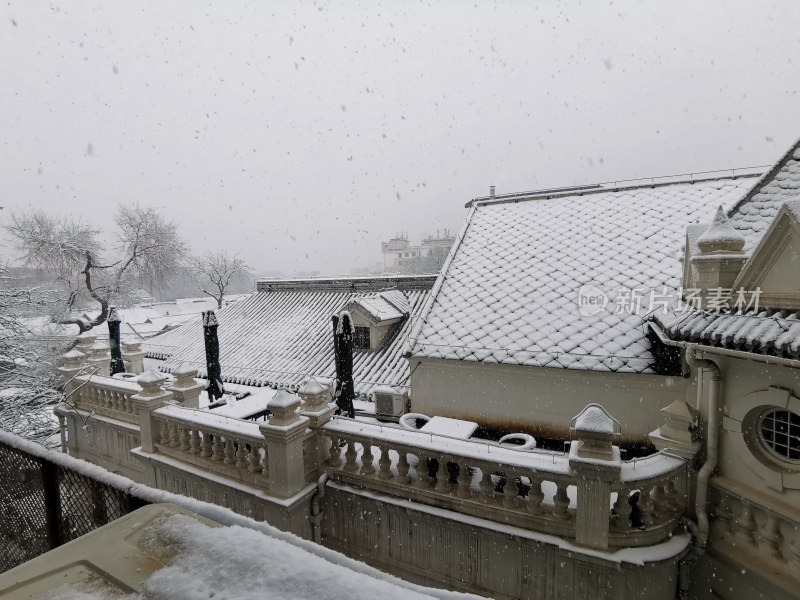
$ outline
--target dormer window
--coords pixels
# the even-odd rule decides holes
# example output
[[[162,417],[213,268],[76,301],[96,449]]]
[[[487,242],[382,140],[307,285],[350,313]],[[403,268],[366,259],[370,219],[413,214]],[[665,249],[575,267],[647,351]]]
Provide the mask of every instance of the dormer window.
[[[354,329],[353,345],[355,350],[366,350],[370,349],[370,326],[355,326]]]
[[[404,294],[397,290],[385,290],[387,291],[359,294],[354,294],[343,309],[350,313],[354,328],[353,346],[355,350],[365,351],[378,349],[384,346],[393,336],[399,325],[408,318],[409,312],[408,300]]]

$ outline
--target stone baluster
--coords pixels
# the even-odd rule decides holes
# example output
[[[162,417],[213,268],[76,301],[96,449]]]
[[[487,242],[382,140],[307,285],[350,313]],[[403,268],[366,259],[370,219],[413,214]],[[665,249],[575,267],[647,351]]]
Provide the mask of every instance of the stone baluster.
[[[458,470],[456,496],[460,498],[468,498],[472,495],[471,484],[470,467],[465,463],[458,463]]]
[[[557,491],[553,498],[554,508],[555,506],[554,515],[558,520],[564,521],[568,521],[570,517],[568,510],[570,502],[567,492],[567,484],[558,481],[557,486]]]
[[[420,489],[428,489],[430,486],[429,466],[427,457],[418,454],[418,460],[416,468],[417,478],[414,485]]]
[[[756,527],[752,506],[747,501],[739,501],[739,510],[732,522],[733,531],[736,539],[746,544],[755,544],[754,534]]]
[[[375,473],[374,460],[374,456],[372,453],[372,446],[368,441],[361,444],[363,449],[361,458],[362,464],[360,471],[361,475],[371,475]]]
[[[795,525],[794,534],[794,538],[788,549],[788,562],[792,569],[796,572],[800,571],[800,526]]]
[[[641,520],[641,524],[643,528],[651,527],[654,523],[654,507],[651,495],[652,487],[648,485],[641,488],[639,498],[637,504],[639,511]]]
[[[169,421],[169,445],[172,447],[179,447],[180,445],[179,428],[178,424]]]
[[[245,469],[247,466],[247,444],[243,441],[236,441],[236,454],[235,456],[236,460],[235,465],[237,469]]]
[[[666,502],[665,509],[670,515],[674,515],[680,512],[680,507],[678,503],[678,492],[675,483],[672,479],[668,479],[665,483],[664,490],[665,498]]]
[[[380,453],[379,465],[378,478],[384,480],[391,479],[393,476],[391,469],[391,461],[388,446],[385,444],[379,447]]]
[[[489,504],[494,503],[494,485],[492,481],[491,471],[484,467],[481,469],[482,475],[479,485],[479,496],[482,503]]]
[[[330,439],[329,457],[327,462],[330,466],[337,467],[342,464],[341,451],[339,443],[339,438],[335,436],[331,436]]]
[[[162,446],[169,446],[169,426],[168,422],[164,421],[159,421],[160,432],[159,444]]]
[[[516,478],[513,472],[506,470],[505,482],[503,488],[503,493],[502,506],[508,509],[512,509],[518,507],[518,498],[519,490],[516,483]]]
[[[439,456],[436,461],[436,470],[434,490],[439,493],[449,494],[451,490],[451,485],[449,481],[450,475],[447,466],[447,462],[444,456]]]
[[[210,433],[203,431],[202,436],[201,449],[200,456],[204,458],[211,458],[213,454],[213,447],[212,436]]]
[[[757,528],[756,535],[756,541],[760,551],[773,558],[782,558],[781,550],[782,536],[780,530],[780,520],[775,513],[769,511],[766,515],[766,519],[764,525]]]
[[[614,525],[615,530],[623,532],[628,531],[631,527],[630,515],[631,515],[633,509],[630,503],[629,490],[625,489],[619,489],[617,493],[617,499],[614,504],[614,510],[617,516]]]
[[[252,473],[259,473],[261,470],[261,462],[260,449],[258,445],[250,444],[250,451],[248,455],[247,470]]]
[[[269,487],[270,475],[268,449],[266,445],[263,446],[263,454],[260,459],[261,469],[262,478],[265,480],[265,484]]]
[[[726,495],[722,495],[717,506],[715,511],[717,519],[720,525],[720,534],[723,538],[733,534],[732,525],[733,512],[732,510],[730,498]]]
[[[531,475],[530,480],[531,487],[528,493],[527,511],[532,515],[538,515],[542,513],[542,503],[544,498],[544,494],[541,487],[542,483],[539,478],[532,476]]]
[[[190,440],[190,429],[187,427],[179,427],[180,437],[180,449],[183,451],[189,451],[191,447]]]
[[[653,507],[654,519],[659,522],[668,520],[669,516],[667,509],[667,501],[663,486],[661,485],[655,485],[651,494],[651,499],[653,503]]]
[[[189,450],[190,454],[200,454],[200,446],[201,442],[199,432],[194,426],[191,430],[190,439],[190,445]]]
[[[356,446],[356,442],[352,440],[347,440],[347,448],[345,452],[345,463],[343,469],[346,471],[358,471],[358,466],[356,461],[357,455]]]
[[[404,450],[398,450],[399,457],[397,467],[398,474],[397,481],[401,483],[406,484],[410,483],[411,481],[409,474],[410,467],[407,456],[407,452]]]
[[[226,434],[224,445],[224,456],[223,463],[228,465],[236,463],[235,452],[235,442],[233,438]]]
[[[214,462],[220,462],[224,459],[223,446],[220,435],[214,433],[212,439],[213,439],[212,446],[212,453],[211,460]]]

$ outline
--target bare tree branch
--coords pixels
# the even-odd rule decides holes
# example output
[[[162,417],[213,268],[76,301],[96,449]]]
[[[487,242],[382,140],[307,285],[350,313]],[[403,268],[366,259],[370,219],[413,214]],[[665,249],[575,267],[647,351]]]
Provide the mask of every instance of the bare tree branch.
[[[189,261],[189,274],[196,282],[201,292],[213,298],[217,301],[218,308],[222,308],[224,295],[228,292],[232,284],[251,279],[250,268],[238,255],[225,252],[220,252],[197,257],[192,257]]]
[[[178,234],[176,225],[168,221],[154,209],[120,204],[115,217],[117,245],[105,250],[98,240],[99,232],[83,223],[69,219],[57,218],[40,211],[26,214],[13,214],[4,229],[11,234],[26,264],[48,269],[69,291],[62,306],[61,315],[53,317],[55,322],[77,326],[80,334],[106,322],[109,306],[124,298],[136,284],[161,285],[180,265],[186,253],[186,245]],[[99,314],[86,319],[71,312],[82,303],[99,305]],[[111,253],[112,257],[101,258],[103,253]]]

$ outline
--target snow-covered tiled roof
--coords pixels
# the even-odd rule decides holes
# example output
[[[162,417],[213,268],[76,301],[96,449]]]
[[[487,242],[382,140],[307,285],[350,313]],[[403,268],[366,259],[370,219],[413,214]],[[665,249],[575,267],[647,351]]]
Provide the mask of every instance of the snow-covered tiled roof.
[[[523,365],[629,372],[649,372],[653,360],[642,321],[648,299],[646,294],[640,314],[616,313],[623,305],[614,302],[621,289],[636,289],[677,295],[682,275],[680,257],[688,223],[710,220],[719,204],[730,210],[756,182],[748,176],[611,189],[604,187],[562,193],[505,198],[501,201],[475,202],[462,232],[446,262],[427,307],[412,334],[411,351],[414,356]],[[589,284],[604,292],[611,302],[598,314],[585,316],[578,310],[577,297],[580,287]]]
[[[789,149],[789,150],[771,169],[762,176],[749,193],[742,198],[729,212],[731,223],[746,239],[745,252],[751,252],[759,242],[761,237],[775,217],[783,204],[788,200],[800,198],[800,140]]]
[[[759,310],[742,314],[720,313],[716,314],[702,311],[692,310],[681,313],[668,312],[654,314],[653,319],[670,339],[779,357],[794,359],[800,359],[800,311],[776,310]]]
[[[223,381],[248,385],[297,388],[310,376],[331,378],[335,376],[331,316],[359,296],[374,294],[383,282],[371,277],[371,285],[365,287],[360,279],[358,286],[364,292],[352,292],[338,280],[328,288],[318,280],[310,280],[305,292],[301,281],[294,281],[289,285],[260,283],[260,291],[217,312],[219,324],[220,359]],[[414,289],[404,289],[402,280],[394,278],[390,282],[397,288],[391,293],[403,295],[409,308],[410,317],[397,325],[398,329],[380,349],[354,352],[354,377],[357,393],[367,393],[374,385],[408,386],[409,364],[403,355],[412,322],[428,297],[434,278],[429,276],[426,283],[417,277],[408,285]],[[142,346],[150,358],[166,359],[159,369],[169,372],[184,362],[197,365],[201,375],[205,375],[205,355],[202,328],[198,318],[180,327],[148,340]]]

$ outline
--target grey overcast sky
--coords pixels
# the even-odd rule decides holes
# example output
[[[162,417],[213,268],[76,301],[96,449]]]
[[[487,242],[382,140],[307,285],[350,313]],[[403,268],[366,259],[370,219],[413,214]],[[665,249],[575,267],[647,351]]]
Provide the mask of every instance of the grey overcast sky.
[[[38,207],[100,223],[117,202],[153,205],[178,222],[196,252],[226,248],[238,251],[259,271],[342,273],[380,261],[380,241],[404,229],[414,240],[438,228],[459,229],[465,215],[463,203],[496,185],[499,193],[546,187],[772,163],[800,134],[800,2],[401,2],[310,2],[18,0],[0,6],[0,170],[2,219],[11,211]]]

